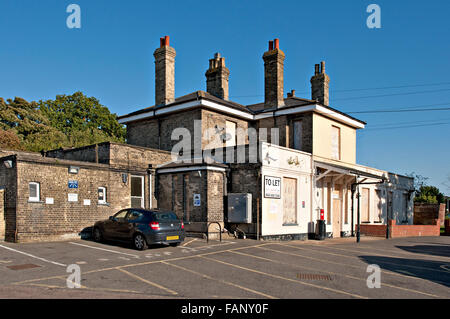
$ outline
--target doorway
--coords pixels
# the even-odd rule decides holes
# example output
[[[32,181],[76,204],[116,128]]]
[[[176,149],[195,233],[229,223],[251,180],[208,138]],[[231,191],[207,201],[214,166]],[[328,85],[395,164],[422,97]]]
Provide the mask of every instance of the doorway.
[[[144,208],[144,177],[142,176],[131,176],[131,207],[134,208]]]
[[[333,234],[333,238],[336,238],[341,237],[341,227],[342,205],[342,186],[340,185],[335,185],[332,194],[332,199],[333,207],[332,212]]]

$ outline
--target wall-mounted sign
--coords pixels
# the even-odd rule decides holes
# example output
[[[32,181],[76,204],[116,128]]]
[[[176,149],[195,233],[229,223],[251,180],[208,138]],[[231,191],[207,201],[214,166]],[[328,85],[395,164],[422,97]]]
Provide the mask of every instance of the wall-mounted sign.
[[[69,180],[68,184],[68,188],[71,189],[77,189],[78,187],[78,181],[76,180]]]
[[[54,204],[54,198],[46,197],[45,202],[45,204],[49,204],[50,205]]]
[[[84,199],[83,204],[83,205],[88,206],[92,205],[91,204],[91,203],[90,199]]]
[[[68,201],[71,202],[77,202],[78,200],[78,194],[76,193],[69,193],[68,196]]]
[[[281,199],[281,178],[278,177],[266,176],[264,178],[264,197],[269,198]]]
[[[194,194],[194,206],[201,206],[201,199],[200,194]]]

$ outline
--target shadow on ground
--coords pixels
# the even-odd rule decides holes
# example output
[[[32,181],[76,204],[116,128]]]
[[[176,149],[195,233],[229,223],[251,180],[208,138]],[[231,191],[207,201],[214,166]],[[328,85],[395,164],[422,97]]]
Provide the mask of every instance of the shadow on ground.
[[[426,254],[436,256],[450,257],[450,245],[417,245],[413,246],[394,246],[405,251],[413,253]]]
[[[134,249],[131,243],[122,242],[116,241],[103,240],[102,243],[107,245],[125,248],[134,250]],[[82,230],[79,234],[81,239],[83,240],[95,242],[94,241],[92,234],[93,227],[91,226],[92,227],[87,227]],[[168,245],[160,244],[153,244],[148,246],[149,249],[155,249],[168,247]]]
[[[377,264],[382,270],[386,270],[405,275],[422,278],[445,286],[450,288],[450,263],[438,261],[421,260],[417,259],[396,258],[379,256],[359,256],[359,258],[368,264]]]

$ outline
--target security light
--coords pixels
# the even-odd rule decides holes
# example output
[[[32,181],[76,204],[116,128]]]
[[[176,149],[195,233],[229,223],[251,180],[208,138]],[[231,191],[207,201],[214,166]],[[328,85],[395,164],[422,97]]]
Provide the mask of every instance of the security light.
[[[13,166],[13,161],[11,160],[8,160],[4,161],[4,164],[6,168],[12,168]]]
[[[69,166],[69,173],[72,174],[78,174],[79,171],[79,167],[73,166]]]

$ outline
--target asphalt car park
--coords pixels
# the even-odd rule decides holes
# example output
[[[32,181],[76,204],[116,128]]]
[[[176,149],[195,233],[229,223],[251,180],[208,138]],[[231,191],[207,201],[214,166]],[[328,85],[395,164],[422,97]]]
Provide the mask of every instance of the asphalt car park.
[[[450,298],[450,237],[418,237],[394,239],[384,239],[363,237],[360,243],[356,243],[354,238],[330,239],[323,241],[282,241],[226,240],[222,242],[189,237],[178,247],[154,245],[143,251],[134,250],[128,245],[112,243],[99,243],[89,240],[22,244],[0,243],[0,298],[79,298],[82,292],[83,298],[223,298],[245,299],[326,298]],[[73,273],[67,270],[74,265],[80,270],[80,288],[68,288],[67,281]],[[381,271],[379,278],[380,288],[370,288],[368,284],[373,273],[368,265],[377,265]]]

